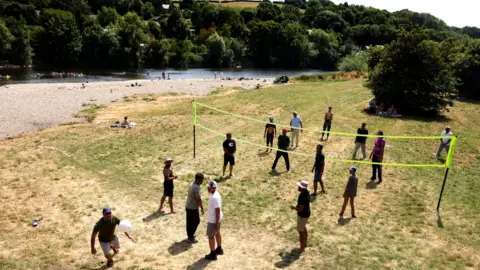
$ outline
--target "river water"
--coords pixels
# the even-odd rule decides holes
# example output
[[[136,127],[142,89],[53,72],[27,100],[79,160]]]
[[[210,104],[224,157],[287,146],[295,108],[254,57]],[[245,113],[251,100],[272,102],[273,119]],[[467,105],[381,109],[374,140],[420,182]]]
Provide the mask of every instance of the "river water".
[[[115,81],[137,79],[153,79],[158,77],[162,77],[163,72],[167,78],[169,74],[171,80],[192,79],[213,79],[216,72],[217,78],[238,78],[242,77],[249,78],[267,78],[283,76],[293,77],[305,74],[316,74],[327,73],[327,71],[307,69],[294,70],[274,69],[238,68],[228,69],[204,69],[200,68],[183,70],[167,69],[147,69],[137,72],[102,70],[61,70],[57,69],[53,71],[60,73],[62,72],[66,73],[73,72],[77,74],[84,74],[80,77],[75,77],[51,78],[51,76],[43,76],[51,74],[52,70],[37,70],[33,68],[28,68],[10,69],[0,68],[0,85],[16,83],[43,83],[76,82]],[[4,77],[8,75],[8,80]]]

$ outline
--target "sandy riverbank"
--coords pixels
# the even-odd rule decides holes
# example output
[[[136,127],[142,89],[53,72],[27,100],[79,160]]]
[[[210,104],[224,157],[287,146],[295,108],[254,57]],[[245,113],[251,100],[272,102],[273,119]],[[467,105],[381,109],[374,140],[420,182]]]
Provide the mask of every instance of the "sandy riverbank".
[[[274,83],[272,78],[247,81],[205,80],[200,79],[163,81],[140,80],[86,83],[83,89],[81,83],[67,83],[13,84],[0,87],[0,140],[26,132],[31,132],[39,129],[46,128],[73,121],[80,121],[72,116],[82,109],[82,103],[108,104],[115,100],[120,100],[125,96],[142,93],[160,93],[173,92],[197,95],[204,95],[219,87],[241,87],[247,89],[253,89],[257,84],[266,85]],[[131,87],[135,82],[142,86]]]

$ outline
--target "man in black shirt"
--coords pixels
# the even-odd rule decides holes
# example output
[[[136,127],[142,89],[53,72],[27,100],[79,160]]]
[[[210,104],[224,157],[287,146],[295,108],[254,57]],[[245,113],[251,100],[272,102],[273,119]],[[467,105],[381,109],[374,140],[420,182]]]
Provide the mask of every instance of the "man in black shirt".
[[[95,242],[95,238],[98,233],[98,238],[105,257],[107,258],[107,267],[113,267],[113,256],[119,252],[118,250],[120,247],[119,238],[115,234],[115,230],[116,226],[120,224],[120,220],[116,217],[112,215],[112,212],[110,208],[107,207],[103,209],[103,217],[98,221],[94,227],[91,237],[91,253],[96,254]],[[134,241],[126,231],[125,233],[127,237],[134,242]],[[113,249],[113,254],[109,253]]]
[[[235,159],[234,155],[236,151],[236,143],[232,138],[232,137],[231,133],[227,133],[226,136],[227,139],[223,142],[224,158],[223,174],[221,175],[225,176],[225,172],[227,164],[230,164],[230,172],[229,177],[232,177],[233,166],[235,165]]]
[[[308,189],[308,182],[305,180],[300,181],[302,182],[297,183],[298,187],[298,191],[300,192],[296,206],[291,206],[291,209],[297,211],[297,230],[299,233],[300,247],[299,251],[302,253],[304,252],[307,245],[308,234],[306,226],[311,213],[310,210],[310,197]]]
[[[274,136],[276,136],[276,126],[273,122],[273,116],[268,117],[270,121],[271,122],[266,124],[264,134],[264,138],[266,138],[266,145],[267,147],[266,152],[268,152],[268,148],[270,144],[270,151],[272,151],[273,145]]]
[[[272,167],[272,172],[274,172],[278,161],[281,156],[283,156],[285,160],[287,171],[290,172],[290,166],[288,153],[288,149],[290,142],[290,138],[286,135],[288,131],[285,127],[282,131],[282,136],[281,134],[278,138],[278,148],[273,166]]]
[[[356,136],[355,141],[355,146],[353,154],[352,159],[356,159],[356,155],[360,147],[361,147],[363,156],[363,160],[367,159],[366,158],[366,141],[367,137],[363,136]],[[357,133],[357,134],[362,135],[368,135],[368,131],[366,128],[366,123],[362,123],[361,128],[358,128]]]

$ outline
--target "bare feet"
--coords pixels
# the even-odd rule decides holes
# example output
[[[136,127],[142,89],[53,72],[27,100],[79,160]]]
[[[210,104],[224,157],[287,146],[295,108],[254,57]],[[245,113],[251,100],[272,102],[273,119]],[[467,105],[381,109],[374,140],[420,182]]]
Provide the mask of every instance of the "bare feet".
[[[174,211],[169,212],[172,214],[176,214],[176,212]]]
[[[156,211],[158,212],[162,212],[162,208],[161,207]]]

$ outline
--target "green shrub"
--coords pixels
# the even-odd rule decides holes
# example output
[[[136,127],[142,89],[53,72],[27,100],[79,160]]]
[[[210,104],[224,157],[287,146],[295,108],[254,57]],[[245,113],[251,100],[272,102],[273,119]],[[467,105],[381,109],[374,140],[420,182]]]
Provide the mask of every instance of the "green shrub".
[[[368,60],[367,53],[365,52],[358,52],[358,53],[347,56],[341,60],[338,69],[343,72],[351,72],[355,71],[366,72],[368,71]]]

